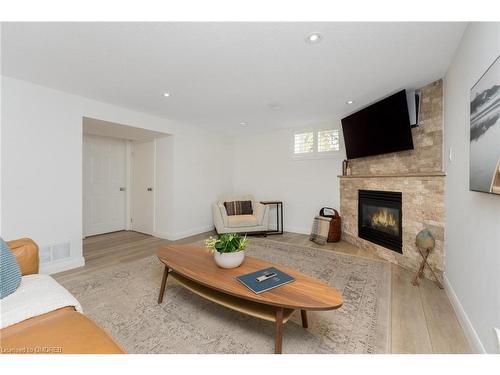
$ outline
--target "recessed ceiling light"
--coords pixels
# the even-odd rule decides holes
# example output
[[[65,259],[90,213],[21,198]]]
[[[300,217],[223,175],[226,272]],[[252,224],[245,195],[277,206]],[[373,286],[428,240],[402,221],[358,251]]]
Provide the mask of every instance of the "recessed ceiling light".
[[[169,97],[170,95],[170,93],[166,92],[162,95],[165,97]]]
[[[321,33],[317,32],[312,32],[314,33],[309,34],[306,39],[306,42],[311,43],[318,43],[321,41],[322,37]]]
[[[350,105],[354,103],[356,101],[352,100],[349,100],[345,103],[349,105]]]
[[[242,126],[246,126],[248,124],[245,122],[240,122],[241,127]]]

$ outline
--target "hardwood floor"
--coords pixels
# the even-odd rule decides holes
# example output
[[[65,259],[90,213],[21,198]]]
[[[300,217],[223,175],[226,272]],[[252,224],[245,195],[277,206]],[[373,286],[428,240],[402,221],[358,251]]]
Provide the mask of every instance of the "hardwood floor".
[[[391,353],[471,353],[452,307],[445,292],[428,280],[423,280],[420,286],[416,287],[411,284],[413,273],[395,265],[391,265],[392,271],[391,332]],[[123,231],[86,238],[83,242],[83,252],[86,262],[84,267],[57,274],[54,278],[61,280],[77,277],[91,270],[98,269],[103,269],[118,263],[126,263],[149,256],[155,253],[159,246],[172,242],[136,232]],[[324,249],[356,256],[379,259],[376,255],[343,241],[322,246],[310,242],[307,235],[292,233],[286,233],[282,235],[267,236],[271,240]],[[189,243],[206,238],[214,233],[209,232],[186,238],[174,243]]]

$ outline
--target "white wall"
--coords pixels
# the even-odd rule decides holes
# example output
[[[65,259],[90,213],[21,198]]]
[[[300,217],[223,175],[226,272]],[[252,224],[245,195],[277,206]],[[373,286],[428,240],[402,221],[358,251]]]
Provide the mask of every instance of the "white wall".
[[[500,53],[500,24],[471,23],[466,30],[455,57],[444,79],[445,153],[446,157],[451,146],[453,153],[453,161],[446,160],[446,226],[445,245],[446,249],[445,274],[449,293],[470,341],[476,351],[499,352],[498,344],[495,340],[493,326],[500,327],[500,196],[469,191],[469,111],[470,89]]]
[[[156,191],[163,196],[158,200],[164,207],[158,218],[157,234],[175,238],[211,228],[210,205],[218,194],[231,191],[231,178],[225,171],[233,169],[230,155],[232,148],[230,139],[211,134],[201,129],[85,98],[65,93],[7,77],[3,77],[2,96],[2,204],[0,233],[7,239],[29,236],[42,246],[66,242],[71,243],[71,261],[45,269],[46,273],[82,264],[82,119],[83,116],[174,134],[169,138],[157,142],[158,152],[169,158],[163,173],[159,173],[159,183],[166,192]]]
[[[171,219],[174,212],[174,172],[174,138],[170,136],[163,138],[154,139],[155,145],[155,222],[154,235],[163,238],[171,238],[175,219]]]
[[[341,164],[346,155],[342,150],[336,158],[309,159],[297,160],[291,158],[291,145],[293,134],[293,129],[286,129],[259,134],[242,136],[235,139],[234,168],[234,180],[233,184],[235,193],[240,194],[248,193],[254,195],[256,199],[275,199],[284,201],[284,230],[300,233],[310,233],[313,218],[323,206],[339,208],[339,183],[337,175],[341,174]],[[313,125],[309,128],[340,128],[337,123]]]
[[[169,239],[176,239],[213,229],[213,222],[211,206],[221,194],[227,194],[232,192],[233,148],[233,140],[217,134],[211,134],[199,135],[199,129],[184,130],[182,137],[174,136],[173,174],[174,188],[173,195],[174,199],[172,203],[175,219],[169,229]]]

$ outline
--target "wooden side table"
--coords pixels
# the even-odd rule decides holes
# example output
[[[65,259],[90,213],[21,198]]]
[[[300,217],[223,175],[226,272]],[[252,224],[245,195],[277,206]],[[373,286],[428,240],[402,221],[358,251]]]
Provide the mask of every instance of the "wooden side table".
[[[283,234],[283,202],[281,201],[260,201],[261,204],[268,205],[275,205],[277,209],[277,223],[276,221],[277,226],[275,230],[271,230],[266,233],[267,234],[271,235],[276,234]]]

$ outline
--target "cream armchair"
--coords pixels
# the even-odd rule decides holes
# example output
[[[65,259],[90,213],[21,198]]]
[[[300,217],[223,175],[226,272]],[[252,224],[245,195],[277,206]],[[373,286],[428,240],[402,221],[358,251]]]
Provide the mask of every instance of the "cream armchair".
[[[253,196],[249,195],[246,195],[241,197],[227,197],[221,198],[218,202],[213,204],[212,209],[214,223],[217,233],[244,233],[267,232],[269,228],[269,207],[254,200]],[[236,201],[245,201],[249,199],[252,203],[253,215],[228,215],[223,202]]]

